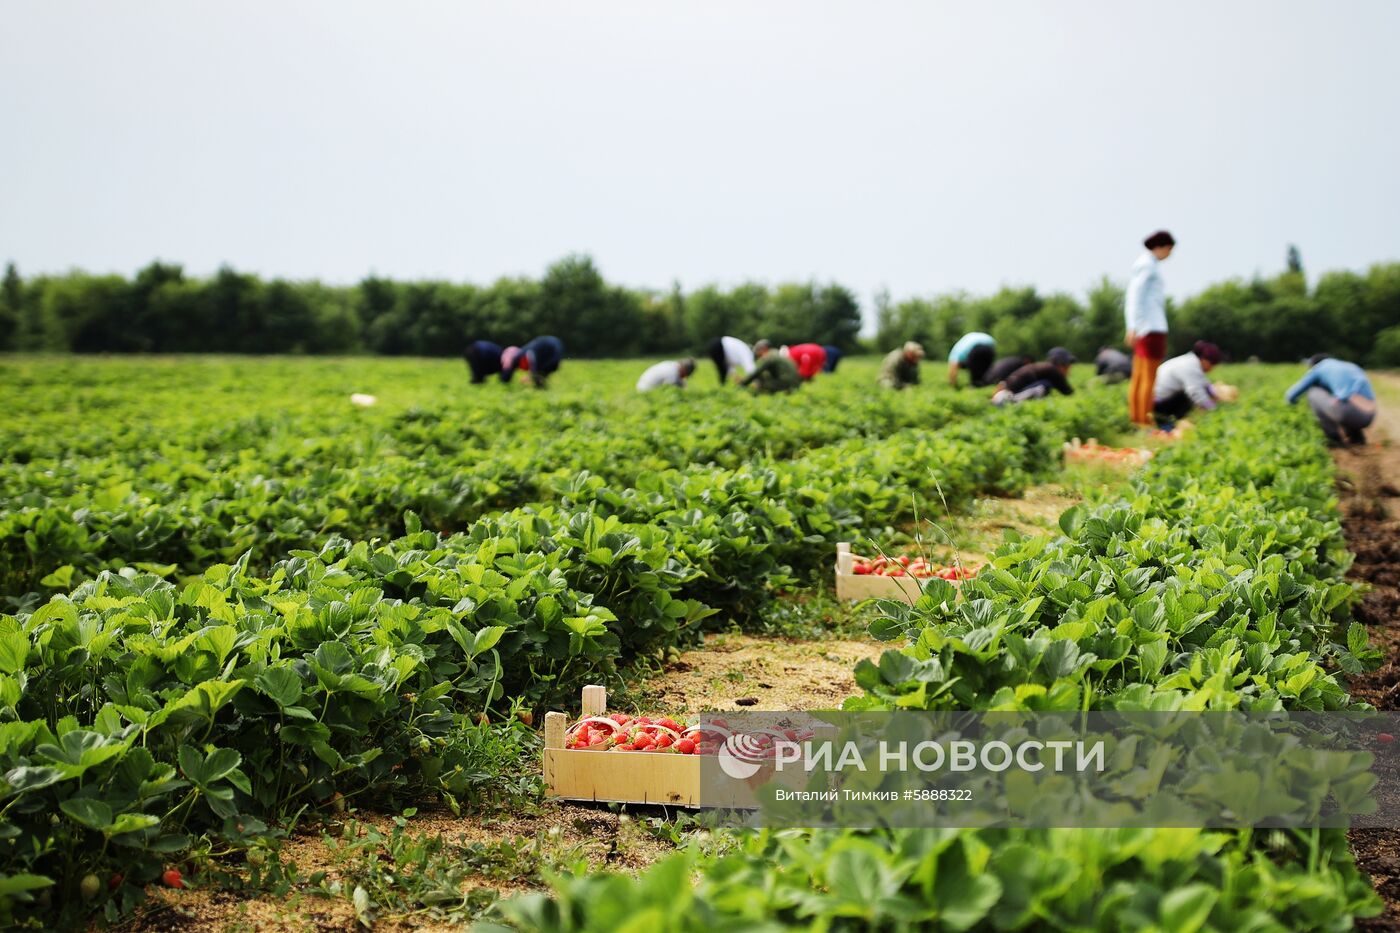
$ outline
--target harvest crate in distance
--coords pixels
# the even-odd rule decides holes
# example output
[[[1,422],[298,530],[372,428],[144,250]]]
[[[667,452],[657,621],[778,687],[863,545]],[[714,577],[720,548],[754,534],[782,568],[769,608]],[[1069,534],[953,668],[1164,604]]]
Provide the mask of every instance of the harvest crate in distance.
[[[1064,445],[1064,455],[1066,463],[1082,463],[1129,469],[1135,468],[1144,464],[1151,459],[1153,452],[1145,448],[1114,448],[1100,445],[1094,437],[1083,443],[1077,437]]]
[[[836,570],[836,594],[838,599],[856,601],[872,598],[885,598],[914,603],[922,593],[922,580],[913,576],[894,577],[871,574],[854,574],[854,557],[849,543],[840,541],[837,545]]]
[[[659,805],[695,808],[700,806],[701,761],[699,756],[642,752],[597,751],[565,748],[568,716],[561,712],[548,712],[545,717],[543,763],[544,779],[551,796],[571,800]],[[592,685],[582,688],[581,717],[602,716],[606,709],[606,690],[603,686]]]

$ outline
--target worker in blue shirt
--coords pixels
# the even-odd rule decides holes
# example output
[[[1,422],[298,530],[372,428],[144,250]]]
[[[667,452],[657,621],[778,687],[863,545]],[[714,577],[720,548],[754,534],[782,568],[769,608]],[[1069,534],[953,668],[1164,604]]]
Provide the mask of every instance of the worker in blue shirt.
[[[824,345],[823,348],[826,353],[826,359],[822,369],[822,373],[833,373],[836,369],[839,362],[843,354],[840,348],[834,345]]]
[[[960,369],[968,369],[971,385],[975,387],[987,386],[986,375],[995,360],[995,340],[990,335],[980,332],[971,332],[964,335],[953,345],[948,357],[949,368],[948,372],[949,384],[954,388],[958,388],[958,374]]]
[[[1290,405],[1305,393],[1313,413],[1332,447],[1366,444],[1364,431],[1374,420],[1377,408],[1375,393],[1370,381],[1359,365],[1334,358],[1327,354],[1318,354],[1308,360],[1309,368],[1306,374],[1287,391],[1285,398]]]
[[[490,341],[478,340],[469,343],[464,352],[464,358],[471,371],[473,384],[482,384],[489,376],[499,374],[501,370],[502,347]]]
[[[535,388],[544,388],[548,377],[560,367],[564,353],[562,341],[552,336],[543,336],[535,338],[518,348],[507,348],[502,355],[502,365],[500,379],[508,383],[517,369],[527,372]]]

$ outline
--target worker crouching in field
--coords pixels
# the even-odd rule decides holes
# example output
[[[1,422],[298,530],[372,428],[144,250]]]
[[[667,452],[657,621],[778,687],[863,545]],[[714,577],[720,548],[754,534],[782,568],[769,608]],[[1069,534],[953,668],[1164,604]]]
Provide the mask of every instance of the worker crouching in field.
[[[1306,374],[1286,392],[1285,399],[1291,405],[1304,394],[1330,446],[1364,445],[1366,441],[1364,430],[1374,421],[1377,410],[1376,398],[1372,384],[1362,368],[1353,363],[1334,358],[1327,354],[1318,354],[1308,360],[1309,368]]]
[[[1106,346],[1100,348],[1095,358],[1096,375],[1106,384],[1115,384],[1126,380],[1131,377],[1133,369],[1133,358],[1127,354],[1111,347]]]
[[[1206,411],[1213,410],[1220,402],[1233,400],[1235,390],[1222,386],[1219,392],[1206,375],[1220,362],[1222,355],[1218,347],[1206,341],[1197,341],[1191,351],[1162,363],[1155,376],[1155,390],[1153,411],[1157,426],[1164,430],[1171,430],[1176,421],[1183,418],[1196,407]]]
[[[795,364],[803,381],[808,381],[824,370],[827,359],[827,354],[824,346],[813,343],[804,343],[785,348],[787,354]]]
[[[981,387],[991,384],[986,381],[986,375],[995,360],[995,340],[990,335],[980,332],[971,332],[962,336],[951,348],[948,358],[948,377],[950,386],[958,388],[958,376],[960,369],[968,369],[971,385],[975,387]]]
[[[678,361],[665,361],[655,364],[643,372],[636,385],[638,391],[645,392],[665,386],[684,388],[687,380],[695,368],[695,361],[689,357]]]
[[[925,354],[923,347],[918,342],[908,341],[900,348],[892,351],[883,358],[878,384],[883,387],[898,390],[919,384],[920,378],[919,365]]]
[[[464,358],[471,371],[471,384],[482,384],[490,376],[500,374],[502,367],[502,357],[503,349],[498,345],[490,341],[479,340],[469,343],[464,352]]]
[[[502,353],[500,379],[508,383],[517,369],[527,372],[532,383],[537,388],[544,388],[550,375],[557,371],[563,359],[564,351],[562,341],[552,336],[542,336],[533,339],[520,348],[510,347]]]
[[[989,386],[999,386],[1003,383],[1015,372],[1024,366],[1035,363],[1035,359],[1028,355],[1013,355],[997,359],[988,369],[984,377],[985,384]]]
[[[725,385],[731,377],[746,376],[752,373],[755,367],[754,353],[747,343],[732,336],[724,336],[712,339],[704,349],[705,355],[715,363],[718,373],[721,386]]]
[[[822,369],[822,373],[834,373],[843,354],[839,347],[832,345],[823,345],[823,349],[826,354],[826,361]]]
[[[772,347],[768,340],[759,340],[754,347],[757,363],[753,371],[741,384],[746,387],[751,386],[759,393],[767,394],[793,391],[800,387],[803,381],[796,364],[788,355]]]
[[[1002,406],[1045,397],[1053,390],[1065,395],[1073,394],[1073,389],[1068,380],[1068,375],[1077,358],[1065,347],[1055,347],[1048,352],[1046,361],[1022,366],[1009,376],[999,387],[992,399],[993,404]]]

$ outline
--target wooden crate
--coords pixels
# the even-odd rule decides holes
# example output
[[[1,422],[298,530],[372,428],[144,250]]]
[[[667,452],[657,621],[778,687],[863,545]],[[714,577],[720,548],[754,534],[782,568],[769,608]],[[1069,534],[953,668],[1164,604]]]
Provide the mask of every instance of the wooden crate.
[[[848,542],[839,542],[837,546],[836,569],[836,594],[838,599],[856,601],[872,598],[885,598],[914,603],[922,593],[923,579],[909,576],[895,577],[871,574],[854,574],[854,556]]]
[[[594,751],[565,748],[565,739],[568,717],[563,712],[548,712],[545,718],[544,779],[550,795],[560,799],[674,806],[693,808],[700,807],[701,785],[701,756],[641,752]],[[582,689],[581,716],[602,716],[606,709],[606,689],[592,684]]]
[[[1122,450],[1130,450],[1133,456],[1110,460],[1099,455],[1094,448],[1088,447],[1077,437],[1064,445],[1064,455],[1066,463],[1082,463],[1114,468],[1132,469],[1142,465],[1152,458],[1153,452],[1145,448],[1122,448]],[[1090,438],[1087,444],[1097,444],[1097,438]]]

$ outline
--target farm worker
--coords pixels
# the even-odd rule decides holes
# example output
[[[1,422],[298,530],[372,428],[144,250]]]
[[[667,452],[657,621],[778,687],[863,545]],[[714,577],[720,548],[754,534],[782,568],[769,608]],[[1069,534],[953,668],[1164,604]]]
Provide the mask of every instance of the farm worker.
[[[1195,406],[1207,411],[1215,409],[1219,402],[1227,400],[1226,396],[1218,392],[1206,375],[1220,362],[1223,354],[1215,344],[1198,340],[1191,351],[1161,364],[1155,379],[1154,413],[1157,425],[1165,430],[1170,430],[1176,420],[1184,418]]]
[[[1034,363],[1034,358],[1027,355],[1015,355],[1004,357],[999,359],[989,367],[984,377],[986,385],[993,386],[999,386],[1013,373],[1024,366]]]
[[[1113,384],[1123,381],[1131,376],[1133,369],[1133,360],[1129,355],[1111,347],[1105,346],[1100,348],[1095,358],[1096,375],[1102,378],[1105,383]]]
[[[804,381],[808,381],[824,370],[827,359],[826,351],[821,345],[813,343],[805,343],[786,348],[786,352],[797,366],[799,374]]]
[[[490,376],[501,372],[502,347],[489,341],[478,340],[469,343],[464,352],[464,358],[472,373],[471,384],[481,384]]]
[[[822,370],[825,373],[834,373],[839,362],[843,354],[839,347],[832,345],[823,345],[823,349],[826,354],[826,362]]]
[[[743,341],[731,336],[722,336],[712,340],[706,345],[705,352],[706,356],[715,362],[718,372],[721,385],[725,385],[732,374],[737,376],[741,371],[744,376],[752,373],[755,367],[754,351]]]
[[[1006,379],[992,399],[993,403],[999,406],[1045,397],[1053,390],[1065,395],[1073,394],[1073,389],[1068,380],[1068,375],[1076,357],[1063,346],[1050,349],[1045,362],[1033,363],[1023,366]]]
[[[657,363],[645,370],[639,379],[636,387],[638,391],[645,392],[664,386],[685,387],[687,378],[694,372],[695,361],[689,357],[678,361],[665,361]]]
[[[791,392],[800,387],[803,381],[796,365],[789,355],[773,347],[768,340],[759,340],[754,347],[757,364],[752,372],[740,384],[744,386],[753,385],[758,392],[763,393]]]
[[[1166,355],[1167,339],[1166,295],[1158,264],[1171,255],[1176,241],[1168,231],[1156,231],[1144,241],[1145,251],[1134,263],[1133,274],[1125,295],[1125,312],[1126,344],[1132,348],[1134,356],[1129,393],[1130,418],[1135,424],[1151,427],[1156,394],[1154,387],[1157,371]]]
[[[923,347],[915,341],[908,341],[900,348],[892,351],[883,358],[878,384],[883,387],[899,390],[909,386],[918,385],[920,381],[919,365],[925,354]]]
[[[994,361],[995,355],[995,340],[990,335],[980,332],[971,332],[964,335],[953,345],[948,357],[948,377],[950,386],[957,388],[959,370],[965,368],[969,371],[971,386],[980,387],[988,384],[985,380],[986,373]]]
[[[560,367],[564,353],[563,343],[555,336],[542,336],[533,339],[520,348],[513,347],[507,348],[502,355],[502,369],[500,375],[502,381],[509,382],[517,368],[528,373],[535,388],[544,388],[548,377]]]
[[[1287,391],[1285,398],[1291,404],[1304,394],[1330,446],[1339,447],[1346,444],[1365,445],[1365,430],[1374,420],[1377,408],[1375,393],[1368,377],[1359,365],[1334,358],[1327,354],[1318,354],[1308,360],[1309,368],[1306,374]]]

